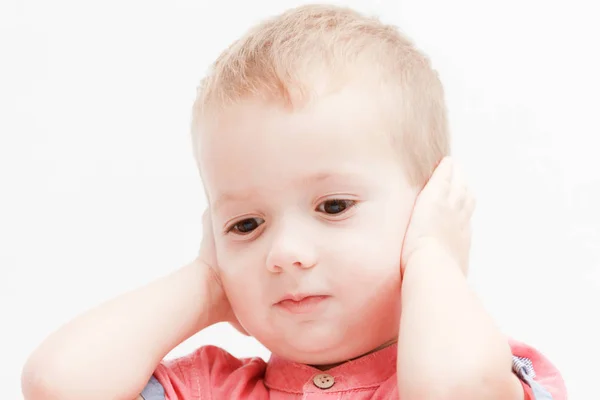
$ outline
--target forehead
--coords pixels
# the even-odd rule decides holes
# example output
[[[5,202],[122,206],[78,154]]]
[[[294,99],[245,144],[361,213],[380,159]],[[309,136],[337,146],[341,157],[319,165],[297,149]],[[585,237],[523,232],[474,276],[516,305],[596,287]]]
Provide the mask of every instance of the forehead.
[[[390,127],[378,103],[372,93],[361,87],[347,87],[310,104],[304,108],[292,112],[277,105],[256,101],[246,101],[231,107],[222,113],[218,123],[207,125],[200,139],[201,146],[200,161],[206,187],[210,198],[216,197],[223,192],[243,191],[250,187],[267,189],[275,185],[281,187],[299,182],[310,177],[343,175],[367,178],[378,171],[388,168],[397,168],[397,156],[391,144]]]

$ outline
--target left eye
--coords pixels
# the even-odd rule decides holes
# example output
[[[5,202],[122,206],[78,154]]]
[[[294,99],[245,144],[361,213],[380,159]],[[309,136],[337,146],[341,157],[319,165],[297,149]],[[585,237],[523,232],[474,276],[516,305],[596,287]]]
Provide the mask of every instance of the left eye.
[[[342,213],[355,205],[355,201],[351,200],[344,200],[334,199],[332,200],[328,200],[323,202],[317,207],[318,211],[333,215]]]

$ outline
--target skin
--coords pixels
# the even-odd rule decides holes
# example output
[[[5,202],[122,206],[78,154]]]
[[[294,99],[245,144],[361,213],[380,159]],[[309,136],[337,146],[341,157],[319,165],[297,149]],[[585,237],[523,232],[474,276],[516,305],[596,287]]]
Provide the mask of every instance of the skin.
[[[511,352],[506,340],[466,283],[471,233],[470,222],[475,200],[452,161],[445,158],[423,190],[410,185],[396,150],[390,144],[390,134],[378,103],[363,100],[374,97],[367,87],[355,84],[320,99],[317,103],[292,113],[278,106],[247,100],[226,111],[217,127],[208,128],[202,138],[202,170],[210,203],[218,274],[232,310],[233,321],[275,353],[291,360],[327,369],[399,341],[398,380],[401,398],[522,399],[522,387],[511,371]],[[287,293],[298,292],[329,296],[315,312],[298,315],[282,312],[276,303]]]
[[[211,208],[205,213],[203,242],[197,258],[169,275],[124,294],[78,316],[45,339],[27,360],[22,373],[22,389],[26,400],[56,399],[131,399],[137,398],[159,362],[178,344],[210,325],[226,320],[257,339],[279,356],[326,369],[398,341],[398,388],[402,400],[496,399],[501,400],[523,399],[523,390],[511,371],[511,349],[466,283],[470,237],[469,224],[474,202],[450,159],[442,162],[423,190],[409,185],[396,150],[390,145],[390,134],[375,93],[366,86],[355,83],[296,112],[249,100],[227,110],[219,124],[206,124],[201,138],[202,172]],[[303,314],[290,314],[276,305],[284,295],[296,292],[327,295],[316,310]]]
[[[316,105],[291,113],[275,105],[271,106],[249,101],[233,107],[225,113],[218,128],[204,133],[201,144],[203,177],[210,201],[214,237],[220,278],[239,323],[244,329],[276,354],[304,364],[331,364],[357,357],[397,338],[400,314],[400,258],[403,239],[417,191],[409,185],[396,154],[390,145],[390,137],[376,104],[364,105],[360,88],[350,87],[319,100]],[[275,304],[288,293],[305,293],[328,296],[317,312],[299,315],[283,311]],[[354,118],[336,118],[335,115],[352,115]]]

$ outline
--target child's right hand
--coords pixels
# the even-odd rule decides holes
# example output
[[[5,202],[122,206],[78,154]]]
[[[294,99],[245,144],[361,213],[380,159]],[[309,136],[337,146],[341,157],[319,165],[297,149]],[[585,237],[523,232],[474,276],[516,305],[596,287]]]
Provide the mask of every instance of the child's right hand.
[[[401,269],[402,273],[417,253],[425,254],[439,251],[451,257],[466,275],[468,271],[469,255],[471,240],[471,218],[475,205],[475,200],[462,175],[452,159],[447,157],[442,160],[433,173],[430,179],[417,197],[408,228],[404,239],[401,263]]]
[[[213,230],[212,221],[208,208],[203,215],[203,234],[199,253],[197,261],[204,264],[209,267],[213,281],[211,286],[214,292],[212,296],[215,302],[213,306],[217,316],[217,321],[229,322],[236,330],[245,335],[249,335],[239,322],[232,309],[222,284],[220,277],[216,254]]]

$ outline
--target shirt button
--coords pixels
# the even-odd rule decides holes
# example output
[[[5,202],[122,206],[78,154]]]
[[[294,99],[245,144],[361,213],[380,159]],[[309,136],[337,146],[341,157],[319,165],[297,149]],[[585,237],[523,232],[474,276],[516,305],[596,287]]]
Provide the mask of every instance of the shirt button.
[[[328,374],[319,374],[314,377],[313,380],[314,385],[321,389],[327,389],[331,388],[334,384],[335,382],[333,376],[332,376]]]

